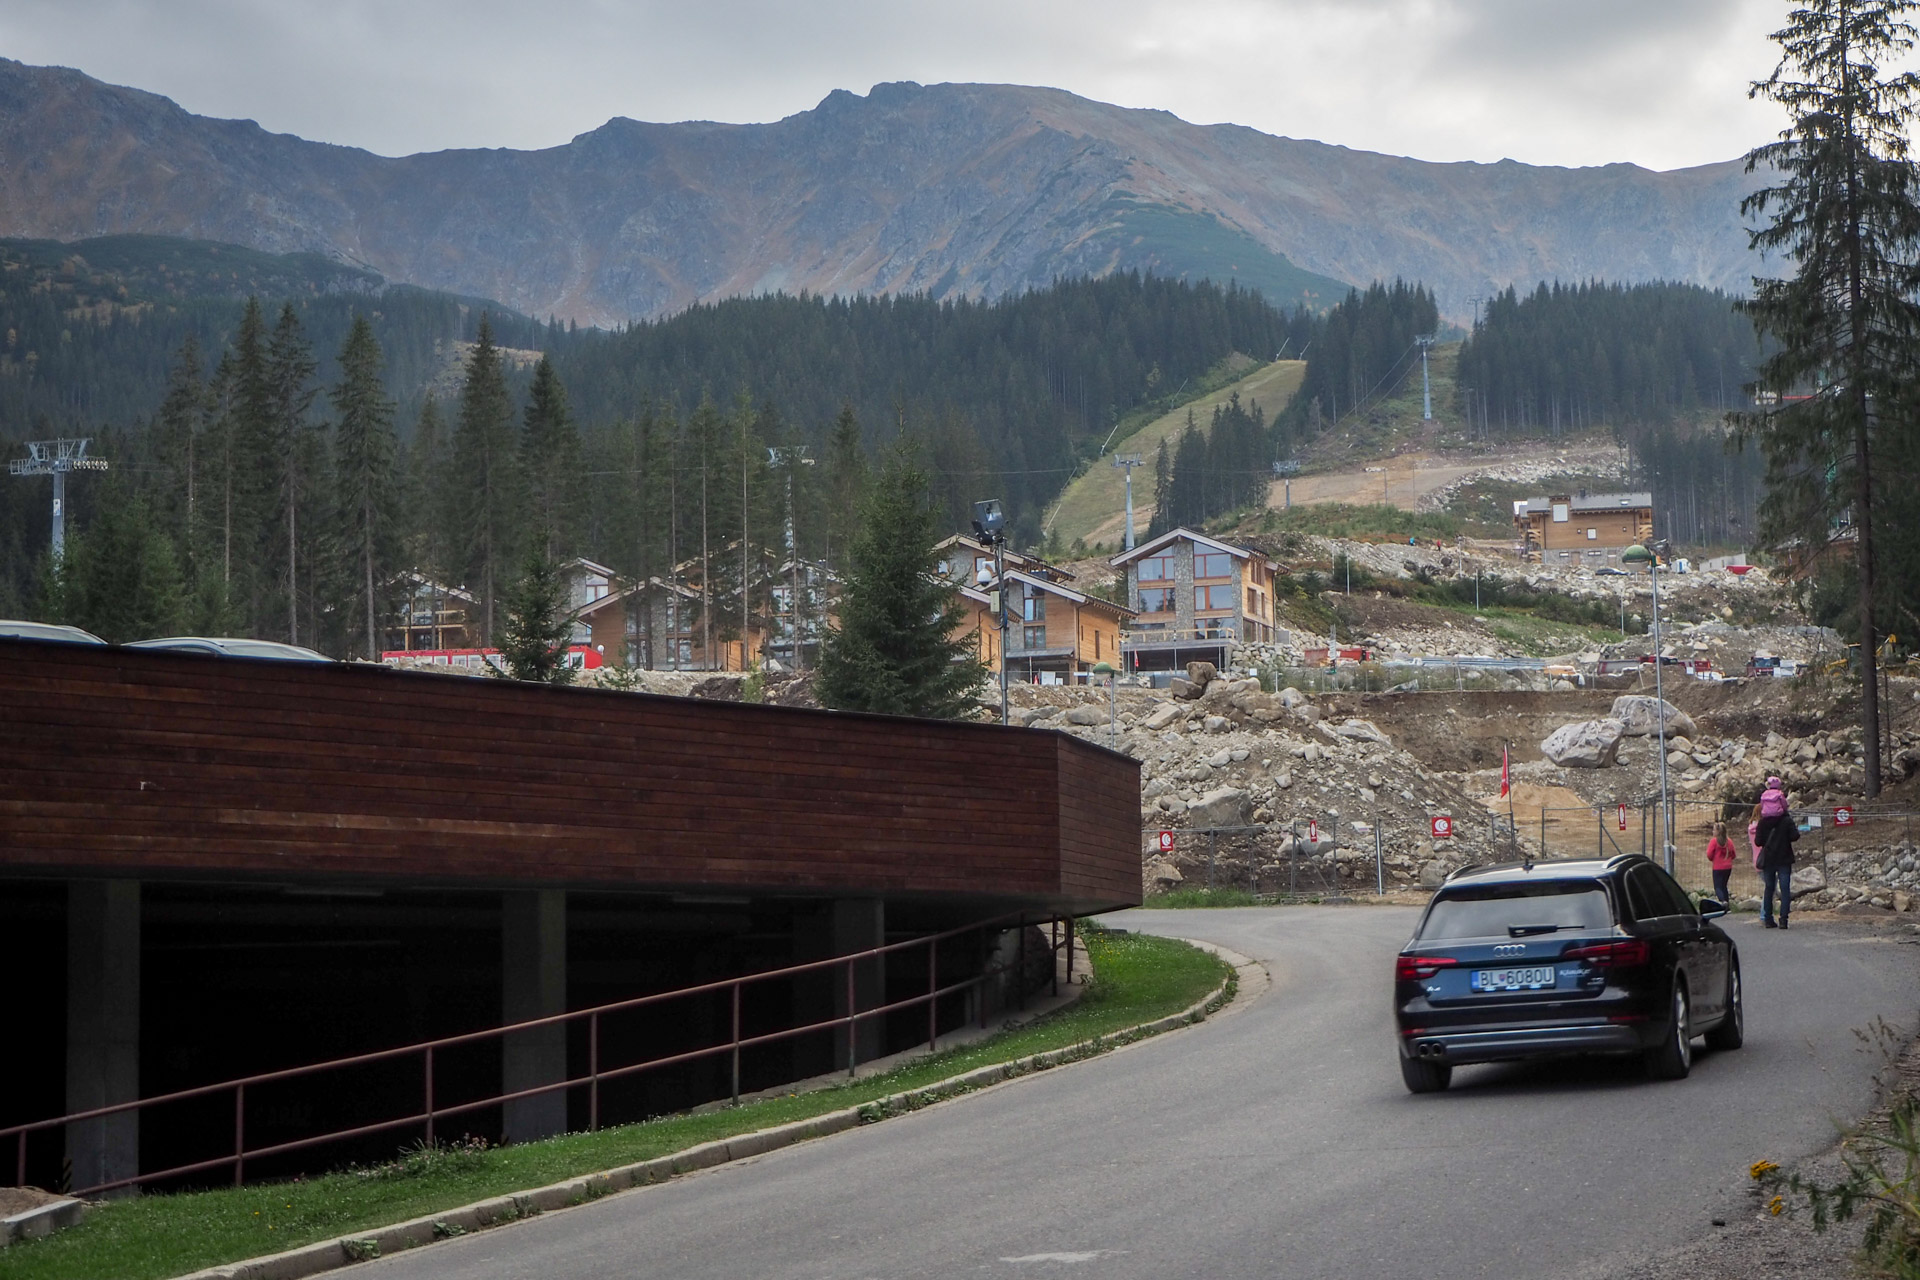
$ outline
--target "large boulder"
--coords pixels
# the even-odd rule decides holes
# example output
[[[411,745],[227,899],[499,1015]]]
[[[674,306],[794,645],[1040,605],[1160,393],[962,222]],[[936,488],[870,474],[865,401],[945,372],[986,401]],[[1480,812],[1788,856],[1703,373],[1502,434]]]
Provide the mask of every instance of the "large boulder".
[[[1186,677],[1189,682],[1204,689],[1217,675],[1217,669],[1214,663],[1203,661],[1191,661],[1186,664]]]
[[[1664,707],[1665,737],[1681,736],[1691,738],[1697,736],[1697,728],[1689,716],[1669,703],[1648,695],[1623,695],[1615,699],[1609,717],[1622,722],[1627,737],[1660,734]]]
[[[1341,737],[1391,746],[1390,739],[1371,722],[1363,719],[1352,718],[1335,728],[1335,732]]]
[[[1796,866],[1791,875],[1791,890],[1794,895],[1815,893],[1828,887],[1828,880],[1824,868],[1817,863]]]
[[[1609,767],[1615,764],[1624,730],[1621,720],[1609,718],[1568,724],[1556,730],[1540,744],[1542,753],[1551,762],[1561,767],[1591,769]]]
[[[1111,715],[1109,709],[1091,706],[1078,706],[1069,710],[1066,715],[1067,723],[1078,726],[1091,726],[1107,724]]]
[[[1250,820],[1252,806],[1250,794],[1241,788],[1225,787],[1206,793],[1188,806],[1188,816],[1195,827],[1230,827],[1247,825]]]
[[[1143,869],[1143,880],[1148,891],[1166,892],[1178,886],[1184,879],[1183,875],[1172,861],[1164,855],[1156,855],[1146,863]]]
[[[1308,695],[1296,687],[1289,686],[1280,690],[1277,696],[1284,707],[1291,710],[1309,701]]]
[[[1157,732],[1165,729],[1184,714],[1185,709],[1173,702],[1159,704],[1142,723],[1146,730]]]
[[[1189,701],[1199,698],[1204,691],[1204,685],[1195,683],[1182,676],[1174,676],[1168,682],[1168,692],[1176,699]]]

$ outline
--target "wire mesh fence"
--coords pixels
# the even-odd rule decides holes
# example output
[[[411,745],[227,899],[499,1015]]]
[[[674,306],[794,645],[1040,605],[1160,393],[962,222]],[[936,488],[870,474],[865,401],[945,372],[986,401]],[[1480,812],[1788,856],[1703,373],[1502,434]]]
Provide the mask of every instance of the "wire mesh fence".
[[[1415,849],[1417,863],[1439,860],[1454,866],[1481,859],[1463,846],[1455,857],[1430,828],[1345,820],[1333,813],[1324,817],[1232,826],[1143,831],[1143,860],[1163,859],[1179,870],[1179,889],[1241,890],[1267,900],[1294,901],[1377,894],[1422,887],[1404,852]],[[1475,835],[1477,848],[1499,850],[1497,857],[1600,858],[1639,853],[1667,866],[1661,846],[1661,807],[1657,798],[1601,806],[1518,809],[1510,814],[1479,810],[1453,817],[1455,833]],[[1847,859],[1866,857],[1870,864],[1915,853],[1913,835],[1919,813],[1901,806],[1831,805],[1821,809],[1799,808],[1793,812],[1804,833],[1797,849],[1799,866],[1844,866]],[[1670,799],[1673,852],[1671,869],[1683,887],[1705,895],[1714,892],[1712,867],[1706,852],[1716,822],[1723,822],[1736,850],[1727,892],[1736,900],[1760,898],[1763,889],[1749,838],[1750,805]],[[1855,878],[1871,878],[1872,866],[1855,864]]]

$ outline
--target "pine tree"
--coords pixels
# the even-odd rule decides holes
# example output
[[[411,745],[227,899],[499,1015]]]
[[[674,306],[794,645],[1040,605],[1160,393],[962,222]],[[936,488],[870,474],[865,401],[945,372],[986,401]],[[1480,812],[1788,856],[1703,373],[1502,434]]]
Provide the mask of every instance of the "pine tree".
[[[937,538],[927,478],[900,446],[894,447],[866,500],[844,580],[838,625],[828,632],[822,650],[815,694],[833,708],[947,719],[959,718],[973,712],[984,673],[969,642],[956,634],[965,616],[954,587],[932,572]]]
[[[166,394],[154,422],[153,449],[165,475],[162,497],[164,522],[191,561],[198,542],[198,484],[204,461],[198,454],[209,408],[209,391],[203,379],[198,341],[190,336],[177,352]]]
[[[64,557],[47,565],[40,612],[44,616],[88,630],[113,643],[177,634],[185,615],[185,590],[172,538],[156,525],[144,501],[126,491],[121,482],[111,482],[90,525],[69,539]]]
[[[393,558],[396,442],[392,426],[393,406],[381,381],[382,355],[371,325],[363,315],[357,319],[339,356],[340,378],[329,394],[336,415],[337,501],[361,579],[367,660],[378,661],[376,581],[386,578]]]
[[[483,315],[467,368],[453,450],[453,489],[458,501],[455,551],[464,570],[464,579],[478,588],[481,640],[484,647],[493,644],[498,593],[516,543],[519,483],[515,461],[512,405],[489,316]]]
[[[282,308],[267,351],[269,398],[268,434],[273,443],[272,461],[276,471],[279,507],[279,527],[286,573],[287,633],[289,643],[300,644],[299,618],[302,538],[300,514],[307,501],[318,460],[306,416],[318,390],[311,382],[317,366],[303,332],[297,311],[289,301]]]
[[[868,465],[862,441],[862,431],[852,406],[844,402],[830,430],[826,448],[826,471],[827,481],[826,560],[829,565],[835,564],[834,555],[845,557],[857,532],[859,517],[868,483]]]
[[[549,359],[543,356],[536,366],[525,409],[520,451],[522,472],[526,478],[531,536],[549,559],[557,560],[571,548],[580,439],[569,409],[567,395]]]
[[[1772,76],[1751,91],[1786,108],[1792,122],[1779,139],[1748,154],[1748,172],[1768,171],[1775,180],[1743,201],[1742,212],[1773,217],[1751,235],[1753,247],[1790,256],[1798,269],[1789,279],[1759,279],[1746,309],[1780,347],[1762,366],[1760,386],[1777,393],[1813,391],[1809,398],[1785,401],[1775,411],[1738,415],[1739,427],[1767,456],[1770,494],[1762,510],[1770,530],[1824,546],[1831,521],[1851,506],[1861,661],[1865,796],[1879,795],[1881,778],[1877,645],[1875,460],[1889,437],[1913,432],[1910,390],[1920,329],[1919,203],[1907,136],[1920,96],[1920,73],[1882,76],[1881,66],[1910,52],[1917,32],[1904,18],[1917,7],[1912,0],[1807,0],[1773,37],[1783,54]]]
[[[510,679],[551,684],[571,684],[575,673],[568,661],[573,620],[567,608],[567,586],[557,566],[536,548],[529,549],[520,578],[512,588],[505,603],[506,618],[499,651],[504,671],[494,670]]]

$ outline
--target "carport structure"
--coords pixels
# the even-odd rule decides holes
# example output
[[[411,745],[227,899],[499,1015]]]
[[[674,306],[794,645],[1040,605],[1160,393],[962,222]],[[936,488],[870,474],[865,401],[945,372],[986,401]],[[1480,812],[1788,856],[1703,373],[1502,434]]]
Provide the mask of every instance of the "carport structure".
[[[1033,919],[1107,911],[1139,901],[1137,762],[1065,734],[542,686],[359,666],[217,659],[83,646],[0,641],[0,954],[31,990],[17,999],[12,1087],[0,1092],[0,1126],[800,963],[1020,912]],[[65,1156],[80,1187],[172,1162],[173,1130],[119,1116],[78,1126],[32,1155],[40,1179]],[[563,1078],[581,1048],[557,1031],[449,1065],[448,1089],[486,1093]],[[599,1104],[634,1118],[717,1096],[716,1067],[694,1066]],[[794,980],[747,1014],[764,1026],[815,1021],[848,1002],[833,982]],[[772,1047],[748,1065],[759,1087],[847,1064],[826,1037]],[[508,1105],[494,1120],[510,1138],[552,1133],[568,1124],[564,1094]],[[668,1052],[698,1037],[719,1013],[697,1006],[631,1036]],[[287,1095],[248,1124],[296,1127],[346,1100]],[[862,1060],[916,1037],[875,1018],[849,1051]],[[884,1004],[894,977],[875,968],[850,999]],[[982,947],[941,951],[941,971],[985,964]],[[951,1026],[980,1011],[959,1000],[937,1012]]]

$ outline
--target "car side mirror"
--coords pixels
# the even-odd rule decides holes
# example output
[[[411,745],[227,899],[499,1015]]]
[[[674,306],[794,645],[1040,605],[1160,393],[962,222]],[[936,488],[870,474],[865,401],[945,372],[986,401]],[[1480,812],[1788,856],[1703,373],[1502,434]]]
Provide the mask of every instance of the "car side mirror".
[[[1699,904],[1699,915],[1704,920],[1710,920],[1727,915],[1730,911],[1730,906],[1711,898],[1703,898]]]

